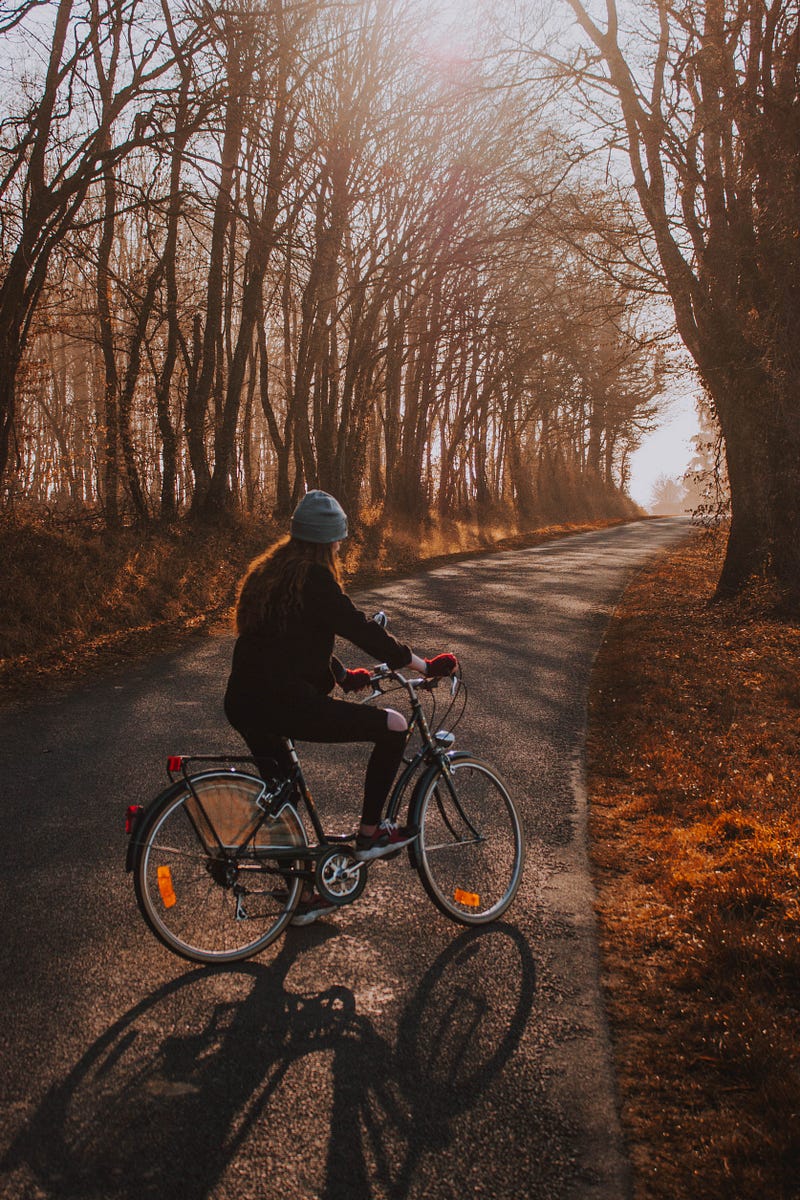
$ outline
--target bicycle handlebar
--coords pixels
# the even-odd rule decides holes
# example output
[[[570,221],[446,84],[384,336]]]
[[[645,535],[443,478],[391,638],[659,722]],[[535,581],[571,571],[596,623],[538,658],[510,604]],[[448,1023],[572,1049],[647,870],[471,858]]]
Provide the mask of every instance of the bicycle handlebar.
[[[423,677],[413,680],[410,679],[401,674],[399,670],[393,669],[384,663],[379,665],[371,670],[370,675],[370,683],[375,687],[380,683],[386,680],[392,680],[401,684],[406,687],[410,684],[421,686],[424,681]]]
[[[424,676],[406,677],[397,670],[391,668],[386,664],[381,664],[370,672],[370,682],[374,691],[364,699],[369,700],[384,694],[380,686],[383,681],[390,680],[399,684],[408,691],[409,696],[413,699],[417,689],[432,690],[441,682],[449,679],[451,686],[451,695],[455,695],[460,681],[458,675],[446,676]]]

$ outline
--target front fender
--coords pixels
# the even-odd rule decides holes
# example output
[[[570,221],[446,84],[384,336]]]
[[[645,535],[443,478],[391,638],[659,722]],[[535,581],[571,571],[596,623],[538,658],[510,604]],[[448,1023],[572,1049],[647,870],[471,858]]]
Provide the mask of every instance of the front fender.
[[[408,824],[414,827],[420,827],[420,815],[419,810],[422,798],[429,785],[440,771],[439,762],[430,764],[415,783],[409,806]],[[415,869],[419,869],[421,865],[421,858],[419,850],[419,839],[415,839],[408,848],[410,862]],[[446,753],[443,757],[452,762],[473,757],[468,751],[459,750]]]

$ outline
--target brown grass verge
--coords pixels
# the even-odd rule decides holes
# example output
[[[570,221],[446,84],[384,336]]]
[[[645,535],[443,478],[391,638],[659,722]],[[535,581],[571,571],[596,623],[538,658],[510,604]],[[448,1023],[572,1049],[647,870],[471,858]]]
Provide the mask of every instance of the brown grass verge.
[[[201,531],[187,526],[170,530],[99,532],[60,529],[34,522],[0,522],[0,560],[4,565],[0,589],[0,695],[12,702],[33,692],[92,675],[123,662],[177,647],[188,636],[204,636],[229,624],[236,585],[248,562],[283,531],[263,522],[217,531]],[[345,544],[344,568],[349,588],[363,588],[477,553],[534,545],[572,533],[619,524],[626,518],[622,517],[561,524],[520,532],[499,521],[494,525],[450,521],[430,522],[423,529],[369,524]]]
[[[637,576],[625,595],[596,664],[590,715],[590,832],[600,922],[605,986],[621,1095],[622,1115],[633,1161],[636,1199],[795,1200],[800,1194],[800,852],[797,796],[800,736],[800,627],[764,617],[754,601],[709,604],[721,561],[722,545],[699,535]]]

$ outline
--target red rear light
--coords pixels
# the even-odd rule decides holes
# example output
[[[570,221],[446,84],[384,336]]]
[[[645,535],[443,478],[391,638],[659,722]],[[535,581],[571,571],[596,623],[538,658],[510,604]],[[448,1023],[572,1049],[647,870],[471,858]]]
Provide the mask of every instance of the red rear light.
[[[167,770],[170,772],[179,772],[182,768],[182,756],[169,756],[167,762]]]
[[[125,831],[127,835],[131,835],[135,828],[141,813],[143,812],[143,805],[129,805],[126,810],[125,825]]]

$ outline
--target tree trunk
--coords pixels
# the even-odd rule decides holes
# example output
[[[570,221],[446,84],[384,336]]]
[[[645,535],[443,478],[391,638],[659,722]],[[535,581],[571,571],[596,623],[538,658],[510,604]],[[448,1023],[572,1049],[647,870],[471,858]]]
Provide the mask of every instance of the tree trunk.
[[[779,398],[768,394],[768,385],[760,372],[754,372],[751,387],[745,374],[710,388],[720,420],[725,445],[732,500],[731,526],[724,564],[717,590],[719,598],[736,594],[755,575],[773,576],[791,608],[800,608],[800,421],[791,418]]]
[[[14,323],[9,323],[8,329],[0,329],[0,482],[4,479],[6,469],[9,460],[15,413],[15,384],[21,358],[22,350],[19,329],[14,329]]]
[[[160,501],[160,519],[170,523],[177,518],[177,435],[170,411],[170,392],[180,341],[178,309],[177,254],[179,225],[182,207],[180,188],[184,154],[189,135],[188,99],[191,76],[188,68],[181,64],[181,85],[177,105],[170,166],[170,188],[167,229],[162,257],[165,275],[167,336],[165,352],[160,371],[155,372],[155,393],[159,431],[161,437],[163,466]]]
[[[133,400],[140,372],[141,352],[163,272],[163,260],[157,260],[147,284],[134,330],[129,343],[127,357],[128,361],[122,389],[119,394],[118,408],[120,437],[128,487],[135,514],[140,521],[147,522],[149,518],[147,499],[136,462],[132,417]]]
[[[114,238],[116,210],[116,180],[113,166],[107,165],[103,173],[104,195],[104,218],[98,252],[96,283],[97,308],[101,351],[104,371],[103,402],[104,425],[103,468],[106,524],[112,529],[119,523],[118,400],[118,376],[114,346],[111,292],[110,259]]]
[[[187,441],[194,480],[194,492],[191,509],[193,516],[205,513],[212,479],[205,439],[209,405],[218,378],[220,337],[223,307],[225,252],[228,232],[233,213],[233,191],[235,174],[243,133],[243,81],[238,57],[240,50],[234,43],[229,49],[228,74],[229,91],[220,161],[220,180],[215,202],[205,302],[205,322],[199,368],[193,387],[187,396],[185,413]],[[209,503],[212,509],[217,505],[216,495]],[[217,482],[217,491],[224,490],[223,483]]]

